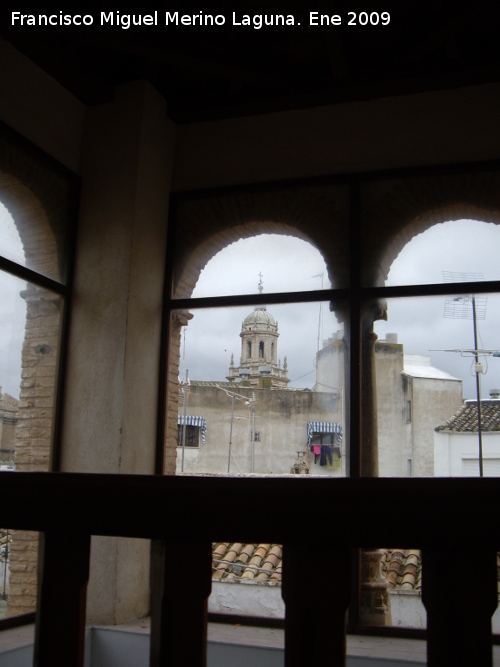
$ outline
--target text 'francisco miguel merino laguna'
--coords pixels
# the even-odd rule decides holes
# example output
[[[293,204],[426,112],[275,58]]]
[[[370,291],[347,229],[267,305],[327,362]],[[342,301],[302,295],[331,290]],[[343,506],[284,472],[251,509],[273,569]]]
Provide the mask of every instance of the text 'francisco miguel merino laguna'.
[[[100,12],[98,23],[93,14],[69,14],[61,12],[50,14],[25,14],[14,10],[11,14],[11,24],[27,26],[89,26],[97,23],[103,26],[115,26],[125,29],[135,26],[158,26],[161,19],[158,11],[148,14],[123,14],[118,11],[112,12]],[[229,23],[234,26],[247,26],[257,29],[267,26],[288,26],[301,25],[292,14],[259,14],[251,15],[232,12],[231,21],[227,21],[226,16],[222,14],[208,14],[201,12],[194,14],[181,14],[177,12],[165,12],[164,19],[164,25],[181,26],[223,26]],[[387,25],[390,21],[390,15],[386,12],[379,13],[375,12],[370,13],[362,12],[358,16],[353,12],[348,12],[347,25],[378,25]],[[309,15],[309,26],[320,26],[325,25],[338,26],[342,24],[342,16],[336,15],[322,14],[313,10]],[[361,15],[366,15],[366,22]]]

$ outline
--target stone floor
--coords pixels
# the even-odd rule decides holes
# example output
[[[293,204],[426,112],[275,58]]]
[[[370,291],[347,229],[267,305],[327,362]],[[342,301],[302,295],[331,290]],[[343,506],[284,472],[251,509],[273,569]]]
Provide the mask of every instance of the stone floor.
[[[361,636],[347,636],[347,655],[351,657],[368,658],[381,660],[386,659],[390,662],[426,664],[426,644],[423,640]],[[208,637],[210,641],[216,642],[279,648],[284,648],[284,631],[276,629],[247,627],[236,625],[230,625],[210,623],[208,629]],[[32,643],[34,638],[34,626],[30,625],[0,632],[0,653],[8,650],[13,647]],[[142,619],[134,622],[115,627],[114,630],[132,633],[149,634],[150,628],[150,619]],[[493,646],[494,667],[500,667],[500,646]]]

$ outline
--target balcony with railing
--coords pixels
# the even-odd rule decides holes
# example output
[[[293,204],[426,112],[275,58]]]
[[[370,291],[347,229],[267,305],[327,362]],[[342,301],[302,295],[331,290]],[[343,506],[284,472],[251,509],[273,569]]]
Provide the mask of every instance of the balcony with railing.
[[[219,540],[264,541],[283,543],[283,595],[286,607],[285,628],[285,667],[345,665],[347,614],[351,625],[359,625],[365,575],[359,571],[358,548],[417,543],[423,552],[423,599],[427,612],[427,644],[428,666],[471,665],[492,666],[491,616],[497,605],[497,552],[499,540],[495,528],[500,509],[498,479],[250,479],[9,472],[0,475],[5,502],[1,511],[1,524],[16,529],[35,530],[43,533],[34,659],[37,666],[84,665],[85,615],[91,535],[107,535],[151,539],[151,611],[150,666],[188,665],[201,667],[207,663],[207,601],[211,586],[212,543]],[[328,561],[328,576],[316,581],[302,575],[305,560]],[[173,577],[179,552],[183,554],[183,577]],[[398,516],[391,511],[397,500]]]

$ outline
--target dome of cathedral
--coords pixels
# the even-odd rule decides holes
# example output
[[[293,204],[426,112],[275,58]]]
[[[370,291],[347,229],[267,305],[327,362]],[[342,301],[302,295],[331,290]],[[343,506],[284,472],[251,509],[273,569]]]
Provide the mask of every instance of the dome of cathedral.
[[[257,325],[263,325],[268,328],[270,327],[277,328],[277,323],[275,319],[267,310],[265,306],[257,306],[245,319],[243,323],[243,327],[246,328],[253,327]]]

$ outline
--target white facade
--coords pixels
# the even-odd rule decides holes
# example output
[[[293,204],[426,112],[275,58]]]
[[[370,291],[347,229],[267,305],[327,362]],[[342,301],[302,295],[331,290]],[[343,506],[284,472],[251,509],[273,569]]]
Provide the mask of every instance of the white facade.
[[[290,474],[299,452],[307,453],[308,447],[308,422],[324,422],[341,423],[342,412],[341,399],[339,394],[304,390],[257,388],[234,386],[228,383],[207,383],[192,381],[186,409],[187,415],[202,417],[207,425],[205,441],[200,437],[190,446],[182,447],[182,428],[180,428],[179,443],[177,450],[177,472],[224,474]],[[309,461],[311,474],[339,475],[346,473],[343,467],[346,456],[342,456],[338,467],[319,466]],[[179,422],[183,419],[181,411]]]
[[[431,365],[429,357],[418,355],[404,355],[403,387],[404,391],[403,396],[404,404],[403,411],[405,424],[406,452],[409,476],[435,476],[434,446],[434,428],[462,405],[462,381],[443,371]]]
[[[479,438],[477,426],[477,401],[466,401],[461,410],[445,423],[440,425],[434,433],[434,446],[435,472],[436,476],[449,477],[462,477],[479,476]],[[495,399],[481,401],[482,418],[481,441],[484,476],[500,477],[500,427],[498,423],[500,415],[500,400]]]
[[[431,365],[429,357],[404,354],[403,344],[398,343],[396,334],[387,334],[387,340],[378,340],[375,345],[375,361],[377,396],[379,476],[434,476],[434,427],[456,411],[462,404],[462,381]],[[327,341],[317,355],[317,370],[315,390],[322,390],[328,386],[339,387],[341,392],[344,385],[344,345],[340,331],[335,336]]]

